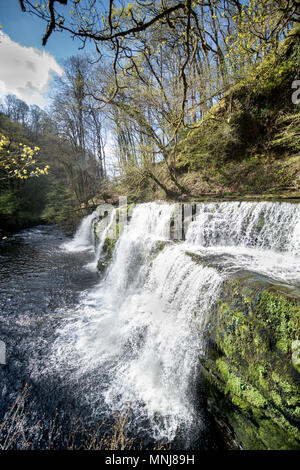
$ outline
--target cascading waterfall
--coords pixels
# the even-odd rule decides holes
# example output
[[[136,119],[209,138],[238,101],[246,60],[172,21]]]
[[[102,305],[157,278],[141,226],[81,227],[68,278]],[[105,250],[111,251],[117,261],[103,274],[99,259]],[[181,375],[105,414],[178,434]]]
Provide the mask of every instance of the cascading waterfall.
[[[101,253],[105,239],[109,232],[115,220],[116,215],[116,211],[114,208],[110,213],[109,217],[103,220],[104,224],[104,228],[102,232],[101,236],[97,243],[95,242],[94,229],[94,224],[100,219],[96,210],[88,216],[84,217],[77,230],[73,238],[68,242],[62,244],[61,248],[67,251],[74,252],[82,252],[86,251],[95,252],[95,256],[93,261],[86,264],[85,267],[88,269],[93,271],[97,269],[97,263],[101,254]]]
[[[97,212],[93,212],[93,213],[83,218],[81,223],[72,240],[68,242],[63,244],[62,247],[68,251],[74,252],[81,251],[94,251],[94,244],[93,233],[92,228],[93,222],[97,216]]]
[[[84,265],[87,269],[92,271],[96,271],[99,259],[100,258],[104,243],[106,238],[112,229],[114,223],[116,219],[116,209],[112,209],[108,217],[105,218],[101,221],[104,226],[99,240],[94,241],[94,247],[95,255],[93,261]],[[98,215],[95,211],[96,216],[93,218],[91,228],[94,234],[94,225],[98,220]]]
[[[225,203],[205,203],[197,204],[196,209],[196,222],[190,227],[188,239],[192,244],[196,244],[204,246],[243,246],[282,251],[299,251],[300,247],[298,238],[300,227],[300,208],[299,204],[262,202],[257,203],[243,202],[227,202]]]
[[[186,242],[191,246],[191,251],[196,252],[200,255],[229,255],[226,261],[228,266],[234,269],[240,268],[260,273],[284,282],[290,281],[295,282],[300,279],[300,205],[291,203],[281,203],[261,202],[257,203],[243,202],[228,202],[224,203],[208,203],[197,204],[197,219],[190,224],[186,236]]]
[[[292,203],[279,203],[223,202],[197,204],[196,214],[186,233],[185,241],[173,243],[169,238],[170,222],[176,206],[165,203],[150,203],[139,205],[133,211],[132,219],[119,238],[112,261],[103,279],[93,291],[83,293],[80,304],[75,312],[69,312],[53,346],[52,365],[63,380],[80,384],[76,393],[92,408],[95,416],[113,409],[125,410],[130,402],[136,425],[153,438],[173,440],[181,429],[190,429],[194,423],[200,428],[203,420],[196,411],[195,382],[197,375],[197,357],[205,351],[205,327],[211,306],[218,296],[223,280],[233,272],[241,269],[257,272],[287,283],[299,283],[299,256],[300,206]],[[98,246],[103,246],[105,233]],[[115,215],[111,215],[109,226]]]
[[[116,211],[117,210],[113,209],[110,214],[109,219],[106,226],[103,231],[99,241],[96,247],[96,252],[95,250],[96,256],[96,263],[99,258],[101,254],[105,239],[109,232],[115,220],[116,215]]]

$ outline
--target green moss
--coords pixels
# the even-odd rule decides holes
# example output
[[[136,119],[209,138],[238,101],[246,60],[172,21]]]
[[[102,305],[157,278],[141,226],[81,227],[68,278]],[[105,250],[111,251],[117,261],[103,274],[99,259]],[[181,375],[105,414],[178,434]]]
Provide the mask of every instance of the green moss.
[[[162,240],[157,240],[152,250],[151,249],[151,254],[154,258],[155,257],[166,247],[167,242]]]
[[[299,333],[300,307],[299,300],[295,295],[268,284],[267,281],[256,281],[252,279],[235,279],[225,283],[220,301],[215,305],[210,324],[210,344],[209,356],[203,362],[211,387],[218,390],[227,400],[225,418],[233,427],[243,448],[255,449],[259,448],[263,449],[300,448],[300,436],[299,432],[300,422],[300,375],[297,370],[295,357],[300,351]]]
[[[291,353],[292,341],[299,339],[300,325],[300,311],[299,302],[295,300],[286,298],[276,293],[265,291],[262,295],[260,303],[256,310],[256,316],[271,327],[278,346],[284,353]]]
[[[97,264],[97,267],[100,273],[103,273],[108,266],[112,258],[114,250],[117,240],[112,238],[107,237],[104,242],[101,254]]]

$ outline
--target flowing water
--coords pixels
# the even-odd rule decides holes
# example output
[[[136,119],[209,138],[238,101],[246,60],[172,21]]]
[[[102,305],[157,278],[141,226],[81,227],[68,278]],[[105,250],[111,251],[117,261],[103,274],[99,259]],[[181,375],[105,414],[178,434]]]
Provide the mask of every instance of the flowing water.
[[[94,241],[92,228],[93,226],[93,222],[96,217],[96,213],[94,211],[93,213],[83,218],[83,219],[72,240],[69,241],[62,244],[61,247],[68,251],[73,252],[90,251],[94,251]]]
[[[199,381],[197,362],[198,354],[205,354],[205,327],[212,304],[220,294],[224,279],[239,271],[255,273],[294,289],[300,288],[300,205],[291,203],[222,202],[197,204],[196,212],[185,226],[185,241],[170,241],[170,225],[176,206],[165,203],[151,203],[139,205],[134,209],[130,223],[124,229],[117,243],[111,263],[102,279],[98,278],[95,269],[97,257],[101,255],[104,239],[114,220],[114,211],[108,216],[109,223],[94,253],[91,248],[93,244],[93,225],[97,218],[96,212],[85,218],[72,241],[58,240],[63,235],[53,227],[42,227],[24,232],[1,244],[1,338],[7,343],[8,365],[1,369],[2,405],[27,381],[32,384],[37,400],[36,409],[61,407],[63,415],[67,396],[78,413],[89,423],[99,422],[117,409],[123,411],[131,409],[131,431],[145,446],[154,441],[168,441],[181,448],[215,448],[219,446],[214,438],[201,400],[204,392]]]

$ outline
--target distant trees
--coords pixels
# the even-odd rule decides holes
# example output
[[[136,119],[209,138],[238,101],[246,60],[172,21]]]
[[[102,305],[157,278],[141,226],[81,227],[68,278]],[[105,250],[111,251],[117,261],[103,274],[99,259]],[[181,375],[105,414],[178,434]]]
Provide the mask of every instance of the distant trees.
[[[64,69],[65,73],[63,78],[57,81],[57,91],[53,100],[53,112],[52,116],[55,122],[61,150],[61,160],[78,201],[86,203],[95,193],[101,189],[101,184],[106,174],[105,160],[103,116],[99,110],[97,102],[91,98],[89,91],[92,66],[89,63],[87,57],[78,56],[70,58],[66,63]]]
[[[20,0],[23,10],[35,15],[48,24],[42,42],[45,44],[54,31],[64,31],[82,42],[82,48],[88,41],[94,44],[100,64],[93,66],[78,59],[68,66],[69,73],[72,69],[72,84],[69,79],[68,92],[60,97],[61,106],[57,103],[56,119],[70,134],[65,138],[86,155],[90,152],[99,156],[99,173],[103,178],[105,171],[100,162],[104,163],[101,113],[106,113],[112,120],[119,160],[119,173],[132,178],[149,178],[166,190],[162,175],[166,171],[174,189],[180,192],[188,191],[178,183],[176,164],[176,151],[178,143],[187,130],[197,126],[198,121],[224,94],[234,84],[253,71],[270,52],[277,50],[279,43],[299,21],[300,4],[298,0],[156,0],[109,0],[106,6],[95,0],[53,1],[33,3],[28,0]],[[83,188],[87,186],[85,171],[81,176]],[[76,121],[76,126],[71,129],[70,124]],[[91,133],[95,138],[92,146]]]
[[[2,228],[15,229],[43,220],[54,223],[67,221],[70,227],[78,222],[77,217],[81,215],[82,205],[97,192],[93,184],[97,185],[98,192],[100,183],[97,158],[86,146],[86,153],[80,153],[78,144],[74,147],[71,141],[66,138],[56,124],[54,110],[50,114],[36,106],[29,106],[14,96],[8,96],[1,107],[0,118],[0,223]],[[78,176],[88,172],[85,193],[78,187],[82,182]],[[90,161],[88,167],[84,166],[86,160]]]
[[[6,96],[0,108],[0,220],[3,225],[11,224],[10,218],[13,217],[17,227],[25,223],[38,220],[42,217],[53,222],[76,219],[76,211],[81,211],[91,198],[100,193],[107,174],[105,154],[105,136],[104,115],[98,103],[92,96],[95,86],[92,73],[93,68],[85,56],[71,57],[66,63],[64,77],[57,81],[52,104],[47,112],[34,105],[29,106],[14,95]],[[34,176],[41,176],[41,182],[37,183],[32,181]]]
[[[2,104],[2,107],[8,117],[14,121],[19,123],[24,126],[27,124],[29,115],[29,106],[23,101],[19,99],[14,95],[7,95],[5,99],[5,103],[4,107]]]
[[[79,207],[82,203],[86,204],[91,197],[101,190],[101,184],[106,176],[104,116],[99,109],[99,104],[92,97],[90,92],[91,86],[92,68],[86,56],[71,57],[66,63],[64,77],[57,80],[56,87],[51,108],[51,115],[35,105],[29,106],[14,95],[7,95],[1,107],[1,111],[13,122],[20,124],[26,131],[28,140],[36,142],[35,150],[39,145],[42,149],[42,159],[47,158],[57,178],[61,178],[63,173]],[[0,167],[7,177],[17,176],[23,179],[48,172],[49,164],[29,170],[29,161],[37,151],[32,149],[28,144],[19,147],[19,142],[15,143],[14,133],[16,129],[11,129],[1,141]]]
[[[49,126],[50,120],[48,114],[37,105],[32,105],[28,106],[24,101],[18,98],[14,95],[6,95],[4,101],[0,107],[0,112],[1,112],[14,122],[19,124],[27,129],[29,133],[34,134],[37,139]]]

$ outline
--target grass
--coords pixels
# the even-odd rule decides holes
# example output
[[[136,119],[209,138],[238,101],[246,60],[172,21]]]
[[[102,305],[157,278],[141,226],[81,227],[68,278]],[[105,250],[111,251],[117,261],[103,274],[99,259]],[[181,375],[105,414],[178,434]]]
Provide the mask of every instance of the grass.
[[[0,450],[104,450],[138,450],[142,449],[142,443],[136,438],[131,436],[130,431],[130,421],[131,411],[130,407],[124,412],[114,411],[111,422],[104,421],[95,426],[92,430],[86,428],[83,422],[72,412],[67,425],[68,431],[58,424],[59,418],[59,412],[57,409],[54,417],[50,421],[46,422],[44,416],[34,419],[33,406],[33,402],[30,398],[30,391],[27,384],[17,397],[9,409],[5,414],[0,426]],[[151,450],[166,450],[170,448],[169,444],[161,443],[156,443]]]

